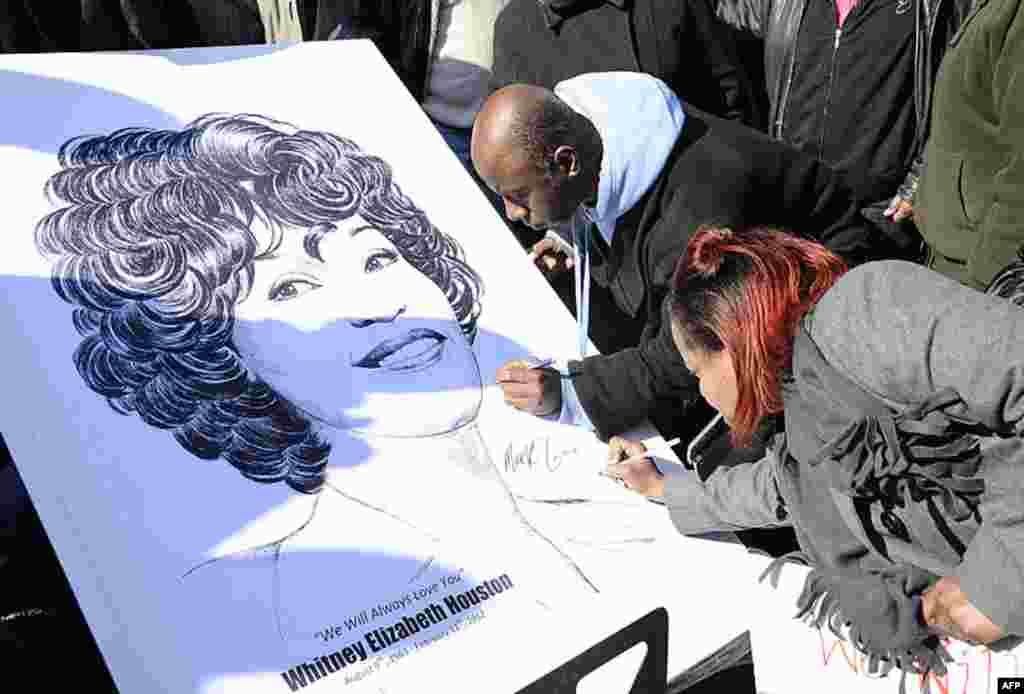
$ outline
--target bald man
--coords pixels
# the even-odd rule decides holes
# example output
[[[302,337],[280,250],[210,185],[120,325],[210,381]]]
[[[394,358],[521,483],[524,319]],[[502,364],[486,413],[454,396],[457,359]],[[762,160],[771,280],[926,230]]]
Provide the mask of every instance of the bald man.
[[[556,271],[572,266],[576,276],[576,300],[580,359],[552,369],[530,369],[507,364],[497,374],[508,403],[527,412],[594,429],[603,440],[645,422],[663,405],[682,413],[700,400],[697,384],[674,347],[662,310],[676,259],[699,224],[776,225],[819,240],[854,264],[895,254],[890,244],[859,214],[859,204],[829,167],[752,129],[711,116],[683,104],[662,81],[647,75],[621,72],[582,75],[558,84],[554,90],[515,84],[495,92],[485,103],[472,130],[471,157],[480,176],[503,200],[507,216],[537,229],[555,229],[572,247],[549,238],[534,247],[543,267]],[[609,290],[620,310],[644,323],[638,345],[612,354],[583,356],[590,320],[601,321],[602,315],[589,316],[590,281]]]

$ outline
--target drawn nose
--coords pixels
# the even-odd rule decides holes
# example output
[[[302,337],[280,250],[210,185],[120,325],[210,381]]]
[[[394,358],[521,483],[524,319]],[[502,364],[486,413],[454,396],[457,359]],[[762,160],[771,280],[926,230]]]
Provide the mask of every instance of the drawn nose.
[[[368,326],[379,323],[391,323],[398,319],[403,314],[407,311],[407,306],[402,305],[393,315],[382,317],[377,317],[365,319],[357,319],[349,320],[350,324],[358,328],[368,327]]]

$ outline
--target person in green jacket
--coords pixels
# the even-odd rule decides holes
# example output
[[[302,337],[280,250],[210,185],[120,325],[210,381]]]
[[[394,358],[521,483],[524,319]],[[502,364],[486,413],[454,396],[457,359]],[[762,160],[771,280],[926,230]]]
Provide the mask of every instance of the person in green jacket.
[[[976,289],[985,289],[997,272],[1013,261],[1024,242],[1024,4],[1019,0],[980,0],[951,43],[937,76],[932,115],[932,129],[925,153],[926,166],[920,185],[915,218],[929,248],[928,266]]]

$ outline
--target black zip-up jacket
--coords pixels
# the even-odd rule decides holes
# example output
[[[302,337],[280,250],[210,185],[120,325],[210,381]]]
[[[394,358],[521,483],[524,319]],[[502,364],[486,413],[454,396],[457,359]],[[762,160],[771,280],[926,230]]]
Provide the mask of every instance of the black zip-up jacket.
[[[769,102],[769,134],[778,139],[783,138],[792,91],[798,35],[806,14],[807,0],[716,0],[716,14],[728,24],[742,31],[748,31],[763,39],[765,72]],[[971,0],[910,0],[913,4],[916,29],[914,51],[913,99],[916,128],[913,150],[914,158],[898,194],[912,201],[923,164],[924,145],[927,141],[932,88],[945,48],[970,9]]]
[[[786,106],[786,116],[777,137],[828,163],[845,176],[855,195],[866,203],[890,202],[913,162],[916,127],[913,99],[914,23],[911,0],[860,0],[840,27],[832,0],[813,0],[807,3],[795,52],[795,72]]]

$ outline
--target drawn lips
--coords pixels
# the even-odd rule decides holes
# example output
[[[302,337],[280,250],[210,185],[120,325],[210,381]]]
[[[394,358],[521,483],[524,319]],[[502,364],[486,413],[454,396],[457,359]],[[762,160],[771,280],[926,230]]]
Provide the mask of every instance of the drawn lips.
[[[410,330],[398,336],[382,341],[361,358],[353,363],[355,367],[384,370],[403,373],[411,373],[427,369],[438,363],[443,356],[445,344],[448,338],[443,334],[433,330],[421,328]]]

